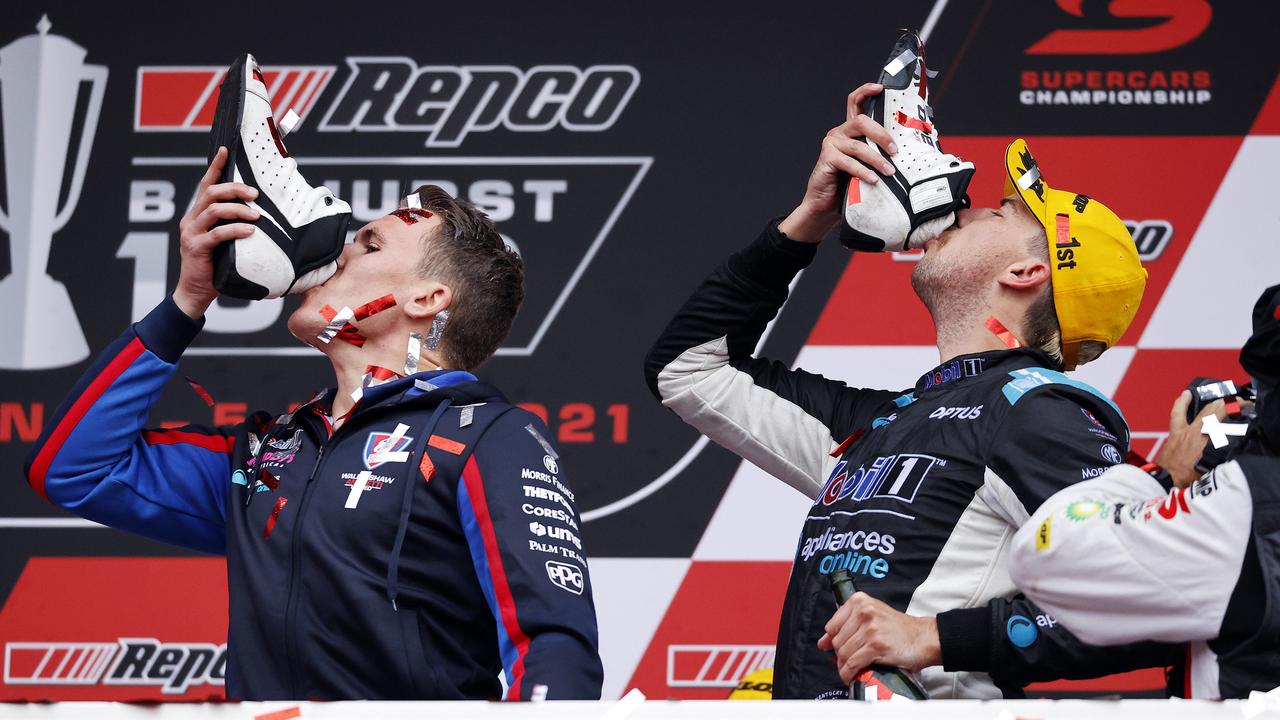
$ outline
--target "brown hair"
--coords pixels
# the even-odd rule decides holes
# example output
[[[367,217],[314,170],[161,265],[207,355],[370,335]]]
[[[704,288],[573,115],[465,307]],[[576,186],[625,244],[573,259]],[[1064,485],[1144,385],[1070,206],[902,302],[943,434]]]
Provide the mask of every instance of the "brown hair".
[[[418,276],[443,281],[453,292],[448,321],[441,337],[441,350],[450,369],[473,370],[492,356],[507,337],[524,297],[524,269],[521,257],[508,247],[490,218],[473,204],[465,200],[452,197],[438,186],[425,184],[415,190],[423,208],[439,217],[442,222],[436,231],[423,238],[421,259],[417,268]]]

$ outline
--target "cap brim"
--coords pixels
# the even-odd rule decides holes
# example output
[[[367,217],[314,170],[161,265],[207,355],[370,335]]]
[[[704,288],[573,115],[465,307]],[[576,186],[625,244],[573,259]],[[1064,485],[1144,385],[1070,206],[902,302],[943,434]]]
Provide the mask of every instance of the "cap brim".
[[[1031,153],[1024,138],[1017,138],[1007,147],[1005,155],[1005,196],[1018,195],[1027,207],[1046,229],[1050,231],[1048,203],[1050,188],[1042,176],[1037,162]]]

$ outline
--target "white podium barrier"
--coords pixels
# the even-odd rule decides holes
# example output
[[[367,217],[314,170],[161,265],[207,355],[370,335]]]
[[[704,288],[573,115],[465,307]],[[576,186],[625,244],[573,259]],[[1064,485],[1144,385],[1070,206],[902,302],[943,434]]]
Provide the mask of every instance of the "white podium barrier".
[[[16,720],[68,720],[74,718],[110,720],[448,720],[537,718],[541,720],[674,720],[847,718],[969,720],[1098,720],[1146,718],[1153,720],[1280,720],[1280,703],[1259,693],[1250,701],[1146,700],[1113,700],[940,701],[856,704],[845,701],[653,701],[512,703],[460,702],[389,702],[170,704],[140,704],[100,703],[0,704],[0,718]]]

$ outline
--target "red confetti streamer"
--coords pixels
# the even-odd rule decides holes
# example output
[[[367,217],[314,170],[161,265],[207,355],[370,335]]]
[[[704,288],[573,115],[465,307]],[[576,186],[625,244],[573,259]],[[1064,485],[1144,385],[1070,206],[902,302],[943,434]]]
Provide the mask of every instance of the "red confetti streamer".
[[[271,491],[275,492],[280,484],[278,477],[271,473],[269,470],[263,469],[261,472],[261,480]]]
[[[1233,398],[1225,403],[1226,414],[1230,417],[1237,418],[1241,417],[1242,413],[1242,407],[1239,401]]]
[[[284,496],[277,499],[277,500],[266,523],[263,533],[263,538],[267,539],[274,529],[276,525],[279,516],[288,501]]]
[[[425,220],[433,216],[431,212],[417,208],[400,208],[390,214],[400,219],[405,223],[411,225],[415,224],[421,219]]]
[[[986,328],[994,334],[1010,349],[1016,349],[1022,347],[1021,343],[1013,333],[1009,330],[998,320],[993,316],[989,316],[985,323]]]
[[[369,375],[374,380],[385,382],[394,379],[398,379],[405,376],[383,367],[372,365],[367,365],[364,374]]]
[[[433,477],[435,472],[435,467],[428,454],[424,451],[422,454],[419,468],[424,481],[429,483]]]
[[[198,382],[188,376],[184,376],[186,381],[196,394],[200,396],[209,407],[214,407],[215,401],[211,394]]]
[[[428,444],[432,447],[448,452],[454,455],[461,455],[466,449],[466,444],[438,435],[431,435],[428,440]]]
[[[830,454],[831,457],[841,457],[847,449],[863,435],[867,431],[863,428],[859,428],[851,434],[834,450]]]
[[[300,707],[296,706],[254,716],[254,720],[291,720],[302,715]]]
[[[397,305],[394,295],[388,294],[364,304],[355,309],[353,315],[354,320],[362,320]]]
[[[895,120],[902,126],[921,131],[927,134],[932,134],[933,130],[932,123],[908,116],[901,111],[896,111]]]
[[[353,319],[362,320],[396,305],[396,301],[393,295],[389,294],[364,304],[353,311]],[[367,340],[354,325],[348,322],[333,336],[357,347],[362,347]],[[332,322],[338,312],[327,304],[318,311],[327,322]]]
[[[347,324],[335,335],[335,339],[339,339],[349,343],[357,347],[362,347],[367,339],[366,337],[360,334],[354,326]]]

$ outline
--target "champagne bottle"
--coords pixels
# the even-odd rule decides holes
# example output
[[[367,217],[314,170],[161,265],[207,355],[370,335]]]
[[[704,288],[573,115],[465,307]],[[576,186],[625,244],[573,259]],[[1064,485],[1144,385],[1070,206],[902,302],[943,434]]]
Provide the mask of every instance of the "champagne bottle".
[[[914,700],[923,700],[928,698],[927,693],[910,675],[900,668],[879,664],[873,664],[857,676],[850,686],[850,700],[880,700],[878,691],[881,686],[894,694]],[[848,570],[838,569],[829,575],[832,591],[838,607],[842,606],[858,591]]]

